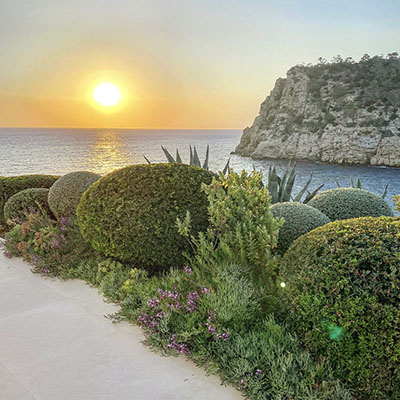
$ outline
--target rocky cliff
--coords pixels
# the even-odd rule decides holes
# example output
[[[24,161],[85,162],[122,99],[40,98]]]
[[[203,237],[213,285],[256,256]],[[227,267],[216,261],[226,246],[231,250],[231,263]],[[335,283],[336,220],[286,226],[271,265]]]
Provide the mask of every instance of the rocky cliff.
[[[358,63],[350,59],[342,60],[339,56],[331,63],[322,60],[316,65],[299,65],[292,68],[287,72],[287,77],[278,79],[271,93],[261,105],[260,111],[252,126],[244,129],[240,143],[234,153],[258,159],[266,158],[306,160],[335,163],[400,166],[400,59],[397,53],[391,53],[385,58],[364,56]]]

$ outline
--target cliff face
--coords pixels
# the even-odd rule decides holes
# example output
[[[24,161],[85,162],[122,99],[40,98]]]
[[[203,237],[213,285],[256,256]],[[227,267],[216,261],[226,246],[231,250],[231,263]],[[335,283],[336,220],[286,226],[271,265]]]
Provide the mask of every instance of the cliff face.
[[[271,93],[261,105],[261,109],[252,126],[244,129],[240,143],[234,153],[258,159],[266,158],[308,160],[335,163],[400,166],[400,59],[395,53],[388,58],[375,57],[371,58],[364,56],[360,62],[342,61],[331,63],[323,63],[313,66],[295,66],[288,71],[285,79],[278,79]]]

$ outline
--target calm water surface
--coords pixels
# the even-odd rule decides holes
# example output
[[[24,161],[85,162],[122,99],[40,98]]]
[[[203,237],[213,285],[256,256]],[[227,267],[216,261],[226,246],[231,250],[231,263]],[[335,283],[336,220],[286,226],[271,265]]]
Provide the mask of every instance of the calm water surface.
[[[222,169],[231,155],[231,166],[236,170],[245,169],[249,172],[254,166],[265,173],[271,165],[276,165],[279,172],[287,165],[287,161],[261,161],[229,154],[240,141],[241,130],[128,130],[106,129],[56,129],[0,128],[0,175],[7,176],[33,173],[62,174],[79,170],[87,170],[103,174],[131,164],[145,163],[144,154],[153,162],[166,161],[160,146],[165,146],[173,153],[178,149],[184,161],[189,159],[189,144],[196,145],[201,160],[204,159],[207,144],[210,144],[210,167],[214,170]],[[311,190],[323,183],[327,189],[336,187],[335,178],[344,186],[349,184],[351,178],[360,177],[364,188],[379,194],[383,191],[385,184],[389,182],[389,191],[386,199],[390,202],[393,194],[400,194],[400,169],[396,168],[344,166],[321,164],[306,162],[297,162],[297,171],[296,190],[307,180],[310,173],[315,172]]]

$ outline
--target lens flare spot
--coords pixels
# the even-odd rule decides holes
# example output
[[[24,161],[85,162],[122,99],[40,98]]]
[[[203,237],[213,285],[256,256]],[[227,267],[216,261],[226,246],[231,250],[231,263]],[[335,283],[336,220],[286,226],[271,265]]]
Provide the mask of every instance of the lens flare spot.
[[[338,326],[333,326],[335,327],[332,327],[328,330],[330,339],[335,341],[340,340],[343,332],[343,328]]]
[[[343,327],[341,327],[335,324],[325,321],[323,323],[322,321],[322,326],[326,329],[329,336],[330,340],[337,341],[341,339],[343,335]]]

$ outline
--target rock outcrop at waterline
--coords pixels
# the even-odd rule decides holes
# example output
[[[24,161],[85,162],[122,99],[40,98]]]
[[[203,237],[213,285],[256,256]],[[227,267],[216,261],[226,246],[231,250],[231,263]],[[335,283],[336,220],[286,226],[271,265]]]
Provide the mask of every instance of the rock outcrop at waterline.
[[[306,66],[300,65],[291,68],[287,73],[287,77],[278,79],[271,93],[261,105],[260,112],[252,126],[245,129],[235,153],[257,159],[265,158],[307,160],[331,163],[400,166],[400,59],[397,53],[390,53],[387,58],[365,56],[357,63],[350,59],[343,60],[338,57],[331,63],[321,60],[319,64]]]

